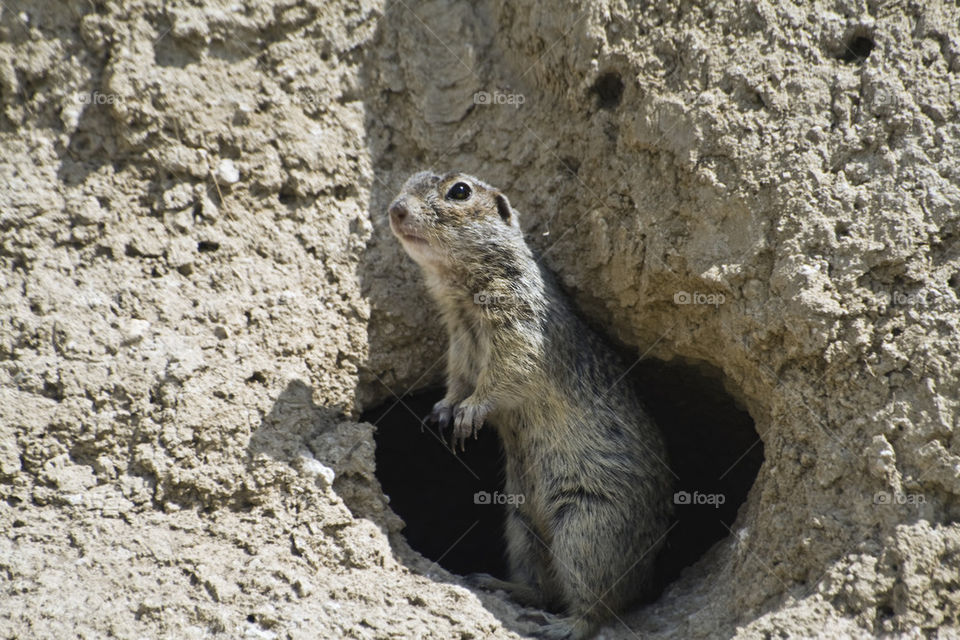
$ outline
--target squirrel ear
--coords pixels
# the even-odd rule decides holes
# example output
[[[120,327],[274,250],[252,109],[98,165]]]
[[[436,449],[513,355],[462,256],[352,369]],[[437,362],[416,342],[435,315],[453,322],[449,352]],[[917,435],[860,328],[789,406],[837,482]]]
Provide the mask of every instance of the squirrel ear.
[[[514,226],[517,224],[516,216],[506,196],[498,192],[494,197],[497,207],[498,212],[503,221]]]

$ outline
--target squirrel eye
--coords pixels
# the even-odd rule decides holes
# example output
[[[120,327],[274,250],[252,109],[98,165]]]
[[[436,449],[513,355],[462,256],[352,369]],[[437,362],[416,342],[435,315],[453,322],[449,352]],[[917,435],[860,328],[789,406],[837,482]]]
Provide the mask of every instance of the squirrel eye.
[[[471,190],[468,184],[461,182],[456,182],[449,190],[446,196],[447,199],[464,201],[469,198],[471,194]]]

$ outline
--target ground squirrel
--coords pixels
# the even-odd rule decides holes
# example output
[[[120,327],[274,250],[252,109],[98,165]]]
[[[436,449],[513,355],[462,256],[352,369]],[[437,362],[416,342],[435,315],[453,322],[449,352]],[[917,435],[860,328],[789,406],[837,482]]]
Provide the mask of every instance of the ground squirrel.
[[[624,378],[628,368],[606,343],[579,318],[547,269],[540,264],[525,241],[514,210],[502,192],[466,174],[421,172],[410,177],[388,210],[391,228],[408,254],[421,266],[430,292],[440,307],[449,335],[447,389],[444,399],[435,405],[430,417],[444,427],[451,426],[454,450],[486,422],[497,428],[505,453],[505,492],[525,497],[507,509],[506,536],[511,582],[475,575],[474,582],[484,587],[506,589],[522,603],[565,612],[566,618],[549,618],[540,635],[555,638],[585,638],[650,587],[655,557],[668,529],[671,510],[671,481],[662,437]]]

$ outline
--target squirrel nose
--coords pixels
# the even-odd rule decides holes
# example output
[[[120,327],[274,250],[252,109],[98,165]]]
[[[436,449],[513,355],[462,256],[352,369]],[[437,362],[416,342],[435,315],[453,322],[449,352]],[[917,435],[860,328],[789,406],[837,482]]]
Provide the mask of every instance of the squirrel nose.
[[[389,215],[397,222],[403,221],[408,216],[409,210],[403,201],[395,201],[389,206],[388,211]]]

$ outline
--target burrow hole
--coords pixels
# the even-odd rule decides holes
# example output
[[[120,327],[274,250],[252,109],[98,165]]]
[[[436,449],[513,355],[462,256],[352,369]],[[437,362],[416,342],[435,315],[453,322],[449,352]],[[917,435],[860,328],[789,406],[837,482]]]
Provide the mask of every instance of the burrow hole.
[[[394,399],[365,413],[361,418],[376,425],[376,473],[394,511],[407,523],[403,533],[412,548],[454,573],[484,572],[508,578],[503,535],[504,506],[475,501],[478,492],[503,492],[502,454],[498,437],[492,428],[482,428],[478,439],[468,441],[466,451],[453,455],[435,430],[421,426],[420,420],[443,395],[442,388],[410,394],[397,403]],[[698,366],[644,360],[631,373],[632,380],[665,435],[675,480],[675,514],[676,522],[658,559],[656,594],[729,532],[763,462],[763,446],[749,414],[725,391],[719,371]]]
[[[855,33],[846,38],[840,50],[834,53],[834,57],[846,63],[863,63],[869,56],[877,44],[874,39],[865,33],[859,33]]]
[[[616,108],[621,102],[624,90],[624,83],[619,73],[612,71],[601,74],[592,86],[591,91],[596,97],[598,106],[602,109],[611,110]]]

